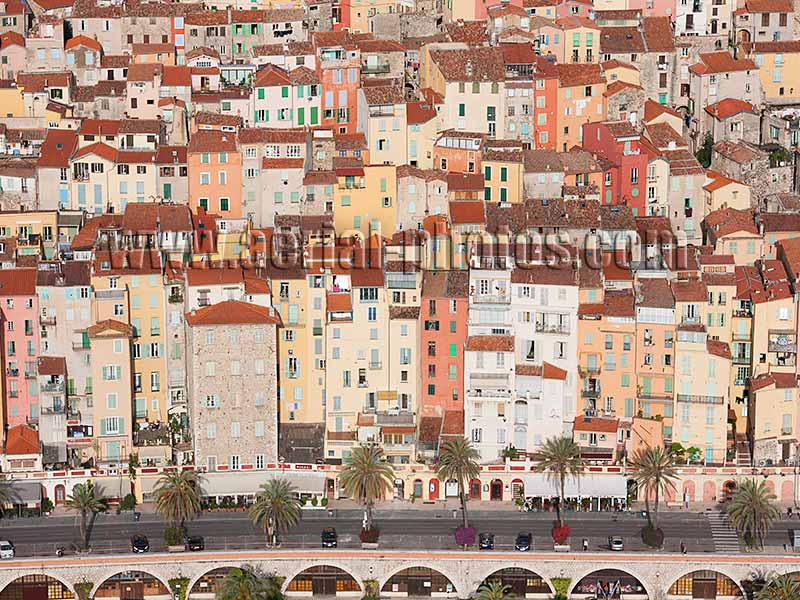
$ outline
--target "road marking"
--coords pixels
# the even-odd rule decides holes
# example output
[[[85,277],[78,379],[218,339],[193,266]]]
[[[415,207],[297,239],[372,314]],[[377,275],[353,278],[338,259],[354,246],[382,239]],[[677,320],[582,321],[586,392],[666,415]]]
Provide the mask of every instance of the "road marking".
[[[740,552],[739,537],[735,530],[731,528],[726,516],[722,513],[714,511],[707,515],[712,534],[712,539],[714,543],[715,552]]]

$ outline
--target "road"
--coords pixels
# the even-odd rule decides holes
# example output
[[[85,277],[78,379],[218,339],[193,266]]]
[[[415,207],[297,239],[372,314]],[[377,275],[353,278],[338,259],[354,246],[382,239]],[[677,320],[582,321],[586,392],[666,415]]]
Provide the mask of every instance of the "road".
[[[381,547],[395,549],[457,549],[453,534],[460,521],[449,511],[383,511],[378,512],[376,522],[381,531]],[[68,546],[78,540],[76,522],[73,517],[51,517],[41,520],[0,520],[0,539],[9,539],[16,545],[18,557],[54,555],[56,545]],[[552,549],[550,534],[554,513],[522,513],[515,511],[472,511],[471,523],[478,531],[495,533],[496,550],[512,550],[517,532],[531,532],[534,539],[533,551]],[[590,550],[606,550],[608,535],[623,536],[626,551],[646,551],[638,535],[644,521],[638,514],[586,513],[567,513],[573,546],[579,547],[583,538],[590,540]],[[204,536],[207,550],[260,549],[264,547],[264,534],[251,523],[246,513],[205,513],[190,525],[190,534]],[[129,539],[134,533],[149,537],[152,551],[164,550],[163,523],[154,515],[145,514],[138,523],[129,515],[99,515],[92,532],[92,545],[95,552],[120,553],[129,551]],[[361,519],[360,510],[335,511],[331,517],[326,511],[305,511],[299,524],[282,538],[284,548],[319,548],[320,530],[330,525],[337,529],[340,548],[357,548]],[[682,540],[690,553],[708,553],[718,551],[706,513],[662,513],[660,523],[666,535],[665,550],[678,552]],[[767,546],[781,548],[790,542],[790,530],[800,527],[800,519],[777,522],[767,539]]]

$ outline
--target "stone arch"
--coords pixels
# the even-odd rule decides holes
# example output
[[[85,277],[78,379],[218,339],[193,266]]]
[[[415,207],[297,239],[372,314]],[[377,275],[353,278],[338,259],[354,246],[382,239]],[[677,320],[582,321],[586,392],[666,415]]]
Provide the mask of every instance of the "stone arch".
[[[288,597],[307,596],[311,595],[315,598],[319,596],[355,596],[360,597],[363,587],[351,572],[341,567],[330,564],[321,564],[307,567],[295,573],[285,579],[282,590]]]
[[[59,577],[45,573],[31,573],[17,577],[6,584],[0,592],[0,600],[23,600],[27,597],[32,597],[25,593],[35,593],[35,598],[43,600],[71,600],[77,597],[71,585]],[[41,593],[46,589],[46,595]]]
[[[708,480],[703,483],[703,503],[709,503],[716,500],[716,487],[714,482]]]
[[[786,479],[781,483],[780,502],[788,505],[793,503],[795,498],[794,489],[794,481],[791,479]]]
[[[691,480],[687,480],[683,482],[683,496],[682,500],[685,502],[691,503],[695,501],[695,482]]]
[[[110,574],[103,577],[102,581],[96,583],[91,595],[93,600],[99,600],[103,598],[117,598],[121,597],[110,592],[114,591],[109,588],[108,593],[102,591],[107,584],[111,585],[112,579],[120,586],[129,583],[136,585],[142,585],[143,596],[146,598],[151,597],[158,597],[171,598],[169,583],[160,576],[149,571],[145,571],[140,569],[122,570],[114,570]],[[151,591],[148,595],[148,589]]]
[[[428,567],[423,567],[412,564],[395,571],[379,583],[381,597],[404,596],[429,596],[436,591],[436,597],[458,598],[459,594],[453,579],[438,570]]]
[[[549,580],[535,572],[524,567],[511,566],[497,569],[493,567],[493,571],[482,579],[479,586],[495,579],[499,579],[503,585],[508,585],[516,598],[526,598],[530,594],[555,594],[555,590]]]
[[[189,591],[187,598],[215,598],[218,583],[227,576],[227,574],[236,566],[221,566],[202,573],[190,582]]]
[[[625,600],[627,594],[644,594],[651,600],[655,598],[654,594],[648,589],[644,582],[644,577],[633,573],[626,566],[625,570],[614,568],[593,569],[574,579],[571,583],[567,598],[573,598],[594,597],[598,584],[605,586],[609,585],[613,587],[618,586],[622,590],[630,590],[622,593],[621,599]]]
[[[714,597],[745,597],[738,577],[727,573],[722,569],[717,568],[712,570],[696,570],[685,573],[676,579],[667,589],[666,598],[670,600],[682,600],[686,598],[701,597],[692,595],[697,592],[696,587],[701,584],[704,589],[713,589]]]

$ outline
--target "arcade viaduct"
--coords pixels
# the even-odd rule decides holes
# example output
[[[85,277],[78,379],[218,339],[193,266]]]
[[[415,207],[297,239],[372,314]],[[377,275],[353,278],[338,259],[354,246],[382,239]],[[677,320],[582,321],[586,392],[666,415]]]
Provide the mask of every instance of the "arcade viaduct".
[[[0,562],[0,597],[27,597],[25,593],[10,594],[16,581],[46,581],[63,587],[59,598],[137,598],[122,592],[112,594],[103,584],[137,572],[152,583],[137,597],[145,600],[213,598],[213,594],[200,594],[198,583],[212,572],[247,565],[258,567],[264,572],[282,577],[284,589],[293,595],[289,584],[303,573],[324,566],[342,572],[354,581],[348,592],[341,593],[339,586],[329,595],[362,597],[365,581],[377,582],[382,597],[417,595],[410,593],[393,594],[389,582],[404,570],[422,567],[436,571],[439,580],[448,582],[445,589],[426,590],[427,597],[469,598],[487,578],[503,569],[524,569],[537,575],[541,593],[527,597],[550,598],[555,589],[552,581],[568,579],[569,598],[593,598],[577,589],[578,583],[598,572],[622,572],[641,583],[637,593],[622,593],[621,598],[656,600],[681,600],[693,597],[690,589],[678,589],[675,584],[696,572],[728,581],[728,588],[715,590],[714,596],[693,596],[725,599],[739,597],[729,591],[759,573],[796,573],[800,578],[800,558],[784,555],[686,555],[659,553],[522,553],[502,552],[333,550],[279,550],[128,555],[91,555],[46,559],[13,559]],[[187,582],[188,593],[174,590],[177,578]],[[296,596],[312,596],[310,588]]]

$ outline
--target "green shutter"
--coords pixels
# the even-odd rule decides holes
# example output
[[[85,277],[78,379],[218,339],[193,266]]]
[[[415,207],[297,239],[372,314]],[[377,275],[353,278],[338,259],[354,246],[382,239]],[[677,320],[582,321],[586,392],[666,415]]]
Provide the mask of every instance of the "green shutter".
[[[269,117],[269,110],[265,110],[265,122],[269,122],[270,118]]]
[[[297,110],[297,124],[300,125],[304,125],[305,121],[304,107],[299,107]]]
[[[101,419],[100,422],[100,434],[101,436],[106,434],[106,419]]]
[[[123,417],[119,417],[119,428],[120,434],[125,435],[127,432],[125,426],[125,418]]]
[[[310,112],[310,125],[314,125],[318,124],[318,108],[316,107],[311,107]]]
[[[259,100],[264,100],[265,98],[265,89],[263,88],[257,88],[257,95]]]
[[[281,97],[284,98],[288,98],[289,96],[289,88],[286,86],[282,86],[281,91]]]

